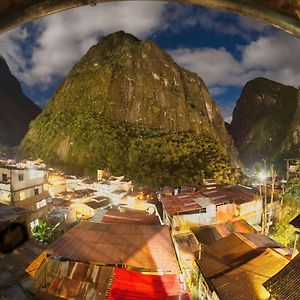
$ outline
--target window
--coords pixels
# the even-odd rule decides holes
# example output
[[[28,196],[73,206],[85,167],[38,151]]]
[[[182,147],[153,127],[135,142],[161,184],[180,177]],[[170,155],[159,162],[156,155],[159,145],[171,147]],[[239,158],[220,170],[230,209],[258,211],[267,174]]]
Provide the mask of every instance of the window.
[[[24,179],[24,174],[20,174],[18,175],[19,181],[23,181]]]
[[[19,194],[19,197],[20,201],[24,200],[26,197],[25,191],[21,191]]]
[[[8,177],[7,174],[2,174],[2,182],[7,182],[8,181]]]
[[[38,195],[39,194],[39,190],[40,189],[36,188],[34,190],[35,195]]]

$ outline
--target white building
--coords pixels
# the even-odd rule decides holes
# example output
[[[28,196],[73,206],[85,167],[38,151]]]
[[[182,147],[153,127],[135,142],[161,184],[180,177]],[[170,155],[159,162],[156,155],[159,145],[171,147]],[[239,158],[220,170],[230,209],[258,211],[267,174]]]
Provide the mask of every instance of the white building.
[[[48,192],[44,190],[44,186],[46,177],[46,171],[43,169],[38,169],[29,161],[27,165],[23,162],[21,165],[17,164],[14,165],[8,164],[0,166],[0,202],[6,204],[12,205],[28,209],[32,212],[30,216],[31,226],[40,217],[46,214],[48,210],[48,203],[50,196]]]

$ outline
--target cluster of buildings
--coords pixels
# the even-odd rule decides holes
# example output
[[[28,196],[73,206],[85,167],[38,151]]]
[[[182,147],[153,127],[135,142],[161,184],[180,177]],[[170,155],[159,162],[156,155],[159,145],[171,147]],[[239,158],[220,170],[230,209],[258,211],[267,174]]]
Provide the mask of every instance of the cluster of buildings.
[[[9,299],[131,299],[230,299],[292,300],[296,293],[300,294],[299,285],[300,256],[261,233],[263,201],[255,189],[243,186],[217,186],[210,179],[202,185],[184,186],[175,189],[168,187],[160,190],[148,189],[135,191],[132,182],[122,176],[116,177],[99,170],[97,180],[66,175],[48,168],[40,161],[18,164],[2,164],[0,168],[0,254],[0,296]],[[42,216],[56,224],[60,224],[61,235],[47,247],[31,239],[31,229]],[[276,199],[267,203],[272,222],[276,222],[280,214],[280,201]],[[299,232],[299,217],[290,224]]]

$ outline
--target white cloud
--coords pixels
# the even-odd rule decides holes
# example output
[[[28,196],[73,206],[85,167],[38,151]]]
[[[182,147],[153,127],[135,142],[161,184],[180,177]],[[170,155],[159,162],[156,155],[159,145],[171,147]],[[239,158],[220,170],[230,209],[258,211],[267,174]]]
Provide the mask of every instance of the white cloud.
[[[84,53],[102,36],[121,29],[131,33],[141,38],[145,37],[162,26],[162,15],[165,7],[165,3],[157,1],[153,2],[122,2],[106,3],[91,7],[87,6],[70,10],[47,17],[35,22],[34,25],[40,28],[41,33],[35,41],[35,45],[32,50],[32,55],[29,68],[18,73],[18,77],[26,84],[30,86],[37,84],[47,84],[51,82],[55,76],[60,75],[61,76],[66,74],[74,63],[79,60]],[[7,34],[2,40],[7,40],[10,42],[4,48],[0,50],[3,56],[8,59],[9,65],[17,66],[18,64],[26,68],[22,61],[24,57],[20,51],[17,40],[22,30],[18,29]],[[11,63],[10,56],[14,57],[15,62]]]
[[[256,41],[252,41],[247,45],[239,48],[241,59],[237,59],[228,51],[224,48],[214,49],[216,48],[206,48],[188,49],[184,48],[168,51],[181,66],[198,73],[211,88],[231,86],[242,86],[249,80],[259,76],[263,76],[285,84],[296,86],[300,86],[300,62],[299,58],[300,48],[300,40],[283,32],[279,32],[272,35],[266,36],[260,36]],[[210,90],[214,93],[214,90]]]
[[[26,67],[26,62],[23,56],[23,52],[21,47],[20,42],[28,37],[28,33],[26,29],[22,27],[15,29],[0,35],[0,53],[5,59],[10,68],[11,72],[17,75],[22,73]]]
[[[239,80],[240,82],[239,76],[241,72],[241,68],[240,64],[236,61],[232,54],[228,52],[225,48],[221,48],[217,49],[213,48],[200,48],[194,49],[182,48],[184,49],[171,50],[169,52],[178,64],[184,67],[189,70],[196,72],[199,76],[203,78],[206,83],[210,86],[217,85],[221,86],[226,85],[235,85]]]

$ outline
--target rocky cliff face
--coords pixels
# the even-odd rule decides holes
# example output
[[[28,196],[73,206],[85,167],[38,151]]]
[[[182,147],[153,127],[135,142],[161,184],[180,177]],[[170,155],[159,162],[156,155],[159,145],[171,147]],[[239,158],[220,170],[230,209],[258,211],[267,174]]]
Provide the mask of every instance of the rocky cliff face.
[[[122,140],[121,135],[126,141],[120,146],[124,150],[123,159],[133,159],[128,156],[128,149],[132,142],[132,138],[168,135],[167,140],[173,134],[190,133],[199,136],[211,135],[215,139],[220,141],[216,142],[233,165],[236,164],[236,155],[231,138],[227,134],[219,108],[211,98],[203,81],[195,74],[181,68],[173,61],[171,57],[151,41],[141,41],[129,34],[118,32],[103,38],[100,43],[90,48],[86,55],[74,66],[54,95],[53,98],[40,116],[32,125],[23,142],[23,148],[27,153],[39,155],[43,158],[71,163],[74,157],[74,163],[86,166],[87,154],[80,150],[81,144],[84,149],[88,145],[87,151],[92,152],[93,147],[102,152],[96,144],[100,143],[100,139],[105,140],[103,147],[107,146],[107,137],[103,137],[104,132],[113,140],[118,135],[118,143]],[[98,159],[93,159],[98,165],[110,167],[108,162],[103,163],[106,158],[100,159],[100,153]],[[37,143],[47,144],[47,149],[33,146]],[[95,130],[94,135],[86,133]],[[115,151],[115,144],[109,151]],[[79,140],[79,132],[84,134]]]
[[[8,66],[3,58],[0,56],[0,130],[0,146],[14,146],[20,143],[28,128],[29,123],[40,113],[40,109],[29,99],[25,96],[18,81],[11,73]]]
[[[260,162],[264,159],[270,162],[277,162],[289,153],[286,150],[295,146],[299,148],[297,128],[300,124],[299,116],[297,117],[296,109],[299,104],[297,100],[297,89],[263,78],[257,78],[247,83],[244,88],[233,112],[233,116],[232,121],[229,127],[229,131],[239,152],[241,161],[244,165],[249,167],[253,166],[256,162]],[[294,140],[290,137],[294,136]]]

